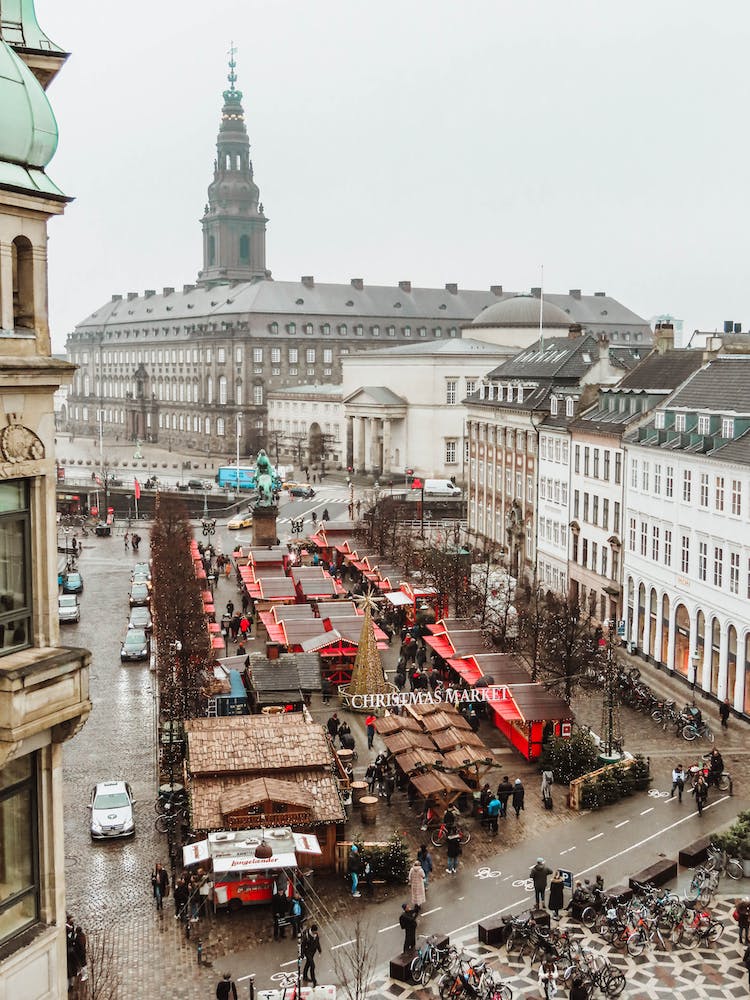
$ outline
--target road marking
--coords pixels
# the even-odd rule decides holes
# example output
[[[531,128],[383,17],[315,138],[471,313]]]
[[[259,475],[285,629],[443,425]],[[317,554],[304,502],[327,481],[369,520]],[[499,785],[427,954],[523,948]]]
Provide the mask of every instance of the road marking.
[[[631,821],[629,820],[625,820],[615,825],[614,829],[618,829],[626,825]]]
[[[396,924],[390,925],[387,926],[378,930],[378,934],[383,933],[392,929],[394,929],[400,926],[397,922]]]
[[[643,816],[651,812],[651,810],[652,812],[654,807],[650,807],[641,812],[640,815]]]
[[[420,911],[420,917],[426,916],[438,911],[442,910],[442,906],[439,906],[427,911]]]
[[[685,816],[671,824],[657,831],[646,838],[616,853],[577,873],[574,877],[578,878],[589,873],[599,867],[610,862],[651,841],[661,836],[685,822],[693,818],[698,815],[697,811]],[[725,795],[704,807],[704,811],[713,807],[724,801],[728,800],[729,796]]]
[[[577,846],[573,846],[560,852],[560,856],[562,856],[575,850]]]
[[[598,839],[604,836],[604,832],[600,832],[600,833],[588,838],[588,842],[590,842]]]
[[[485,921],[502,914],[528,901],[532,897],[529,895],[526,896],[498,910],[479,918],[475,918],[468,923],[454,929],[449,932],[449,936],[453,936],[470,927],[474,927],[479,923]]]
[[[462,901],[466,898],[464,897],[457,897],[458,901]]]
[[[344,942],[333,946],[329,949],[332,951],[350,945],[355,942],[356,939],[351,939]],[[297,960],[296,959],[294,963],[295,965]],[[292,963],[284,963],[287,964],[294,964]],[[398,926],[397,924],[393,926]]]
[[[293,960],[285,962],[286,963],[280,963],[280,967],[284,967],[297,964],[297,959],[293,959]],[[339,946],[335,946],[333,947],[337,947]]]

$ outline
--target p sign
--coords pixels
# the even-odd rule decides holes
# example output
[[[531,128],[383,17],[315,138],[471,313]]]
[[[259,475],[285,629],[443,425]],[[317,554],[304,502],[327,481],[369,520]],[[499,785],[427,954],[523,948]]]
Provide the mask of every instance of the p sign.
[[[562,721],[560,727],[560,736],[564,738],[570,738],[572,733],[572,721]]]

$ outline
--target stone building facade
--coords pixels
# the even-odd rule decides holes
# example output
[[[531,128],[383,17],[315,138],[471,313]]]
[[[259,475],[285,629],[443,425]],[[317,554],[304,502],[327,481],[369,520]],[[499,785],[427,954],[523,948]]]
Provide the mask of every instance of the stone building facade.
[[[44,172],[57,144],[57,126],[44,90],[66,60],[66,53],[43,34],[30,1],[4,10],[0,28],[0,1000],[60,1000],[67,996],[62,781],[62,746],[84,722],[89,712],[87,651],[59,646],[53,396],[73,376],[70,364],[51,358],[47,308],[47,222],[62,213],[68,200]]]

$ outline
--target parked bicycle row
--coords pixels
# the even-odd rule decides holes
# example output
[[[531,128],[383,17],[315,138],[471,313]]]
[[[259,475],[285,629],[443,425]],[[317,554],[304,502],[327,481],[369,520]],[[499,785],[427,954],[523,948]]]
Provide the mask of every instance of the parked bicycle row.
[[[675,700],[666,700],[657,696],[645,682],[641,680],[640,669],[632,668],[628,670],[621,670],[618,679],[618,688],[622,703],[649,716],[660,725],[665,732],[672,729],[676,735],[680,735],[690,743],[699,737],[707,739],[709,743],[714,743],[715,736],[710,726],[703,718],[701,710],[693,704],[687,704],[681,709],[677,709]]]

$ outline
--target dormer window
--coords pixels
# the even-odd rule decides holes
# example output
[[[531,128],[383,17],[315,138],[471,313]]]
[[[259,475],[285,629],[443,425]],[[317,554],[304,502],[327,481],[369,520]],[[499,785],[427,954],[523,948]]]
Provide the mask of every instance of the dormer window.
[[[566,416],[571,417],[574,415],[574,409],[575,401],[573,397],[566,397]]]
[[[679,413],[675,415],[675,430],[678,432],[684,432],[686,425],[686,415],[683,413]]]
[[[663,429],[665,425],[665,415],[664,411],[658,411],[655,415],[655,429]]]
[[[558,398],[553,395],[550,399],[550,411],[551,415],[556,416],[558,413]]]
[[[734,437],[734,418],[722,417],[722,438],[731,439]]]
[[[523,395],[524,391],[523,386],[519,386],[518,388],[517,401],[520,403],[524,402],[523,401]]]
[[[697,425],[698,433],[702,435],[708,435],[710,432],[710,417],[707,415],[698,415],[698,423]]]

